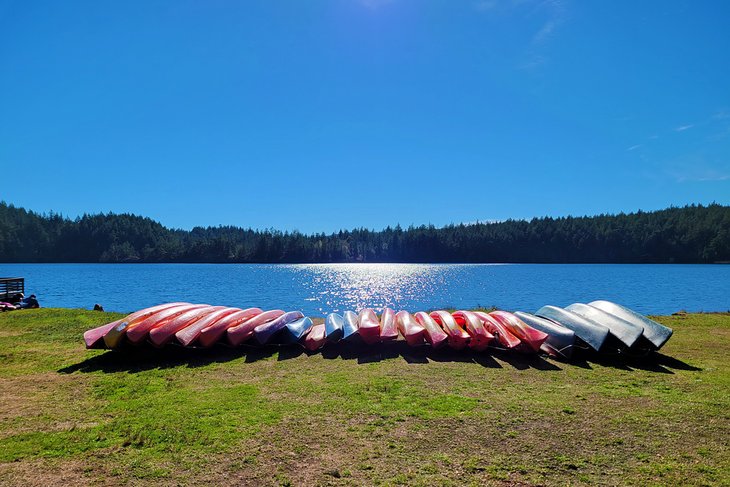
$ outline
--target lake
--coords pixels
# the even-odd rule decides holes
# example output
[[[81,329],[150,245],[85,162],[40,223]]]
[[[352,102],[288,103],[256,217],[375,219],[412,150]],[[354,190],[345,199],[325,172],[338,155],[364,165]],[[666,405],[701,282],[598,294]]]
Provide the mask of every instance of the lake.
[[[301,265],[199,264],[0,264],[0,277],[26,277],[26,294],[35,293],[43,306],[91,308],[96,303],[102,304],[107,311],[131,311],[167,301],[185,301],[242,307],[280,308],[287,310],[301,310],[307,314],[320,316],[333,311],[387,306],[414,311],[446,307],[471,308],[478,306],[495,306],[509,310],[533,311],[545,304],[564,306],[576,302],[606,299],[626,305],[644,314],[668,314],[679,310],[696,311],[727,311],[730,307],[730,265],[542,264],[325,264]]]

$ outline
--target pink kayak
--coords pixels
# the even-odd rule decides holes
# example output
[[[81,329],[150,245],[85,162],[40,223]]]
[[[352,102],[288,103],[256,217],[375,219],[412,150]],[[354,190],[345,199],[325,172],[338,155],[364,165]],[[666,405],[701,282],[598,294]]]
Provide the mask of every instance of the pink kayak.
[[[130,325],[125,332],[128,340],[133,343],[139,343],[146,339],[150,330],[166,323],[188,311],[209,307],[207,304],[201,304],[197,305],[182,305],[169,308],[154,314],[134,325]]]
[[[456,322],[452,315],[445,311],[441,310],[430,313],[431,318],[442,327],[444,331],[448,336],[448,343],[450,347],[456,350],[462,350],[467,346],[470,338],[469,334],[460,326]]]
[[[263,313],[262,309],[256,308],[249,308],[247,309],[235,312],[217,321],[201,331],[198,338],[198,342],[205,347],[210,347],[222,338],[230,328],[238,326],[255,317]]]
[[[323,323],[321,324],[314,325],[306,336],[304,340],[304,345],[307,350],[312,351],[316,351],[324,345],[326,341],[325,325]]]
[[[420,325],[424,327],[425,331],[424,338],[430,343],[432,347],[436,349],[446,345],[448,339],[448,335],[443,330],[429,314],[421,311],[414,314],[414,318]]]
[[[110,327],[103,335],[104,345],[108,348],[116,348],[121,342],[126,335],[127,329],[132,326],[154,314],[161,312],[169,308],[182,305],[191,304],[182,302],[175,302],[171,303],[167,303],[143,309],[136,312],[132,313],[117,323],[114,327]]]
[[[223,306],[207,306],[209,307],[194,309],[186,312],[174,318],[159,326],[153,328],[149,333],[150,341],[157,346],[161,346],[170,341],[177,332],[191,325],[214,312],[225,310],[227,308]]]
[[[271,310],[257,314],[249,319],[227,329],[227,338],[229,343],[234,346],[238,345],[249,339],[253,334],[255,328],[268,322],[276,319],[285,314],[284,310]]]
[[[359,312],[359,329],[358,327],[359,335],[366,344],[374,344],[380,342],[380,324],[376,314],[373,309],[365,308]]]
[[[83,335],[86,346],[86,348],[90,349],[105,348],[104,339],[104,335],[110,330],[124,321],[124,319],[120,319],[93,329],[87,330]]]
[[[416,321],[412,315],[406,311],[401,311],[396,314],[396,323],[401,334],[410,346],[416,346],[422,344],[424,341],[424,335],[426,331],[424,327]]]
[[[539,351],[542,344],[549,336],[545,333],[529,326],[513,314],[505,311],[494,311],[489,314],[504,325],[516,336],[523,342],[528,345],[531,350],[535,352]]]
[[[238,308],[227,307],[219,311],[214,312],[195,322],[183,328],[175,333],[175,338],[182,346],[188,346],[197,340],[202,330],[212,325],[225,317],[242,310]]]
[[[457,323],[458,324],[465,327],[467,332],[470,336],[470,340],[468,346],[472,349],[478,351],[482,351],[487,348],[494,338],[494,336],[485,329],[481,321],[473,312],[461,310],[453,313],[452,315]]]
[[[473,313],[480,318],[486,330],[495,336],[498,342],[507,349],[513,349],[520,346],[521,340],[510,331],[511,329],[498,320],[496,318],[485,312],[476,311]]]
[[[398,330],[396,322],[394,309],[389,308],[384,308],[380,318],[380,337],[381,341],[390,341],[398,339]]]

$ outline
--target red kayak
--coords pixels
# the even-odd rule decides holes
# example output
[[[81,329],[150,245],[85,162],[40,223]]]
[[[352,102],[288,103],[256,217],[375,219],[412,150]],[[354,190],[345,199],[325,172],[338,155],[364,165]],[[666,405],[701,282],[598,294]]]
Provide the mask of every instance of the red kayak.
[[[545,333],[529,326],[513,314],[505,311],[494,311],[489,314],[506,327],[533,351],[538,352],[543,343],[549,336]]]
[[[152,315],[163,311],[169,308],[184,305],[191,304],[182,302],[176,302],[172,303],[167,303],[140,310],[129,315],[122,320],[118,321],[116,325],[108,328],[105,332],[103,337],[104,345],[108,348],[116,348],[122,341],[126,335],[126,331],[131,327],[144,320]],[[94,348],[102,348],[95,345]],[[109,326],[104,324],[104,327]]]
[[[217,321],[208,327],[202,330],[199,335],[198,341],[202,346],[207,347],[211,346],[220,340],[226,333],[228,329],[238,326],[247,321],[263,313],[260,308],[249,308],[244,310],[233,313]]]
[[[255,328],[268,322],[276,319],[285,314],[284,310],[272,310],[268,311],[257,313],[248,319],[244,320],[234,326],[227,328],[227,337],[228,341],[231,345],[236,346],[249,339],[253,334]],[[256,310],[260,311],[257,307]]]
[[[366,344],[374,344],[380,342],[380,324],[376,314],[373,309],[365,308],[359,312],[359,329],[358,327],[359,335]]]
[[[424,327],[425,331],[424,337],[431,345],[435,349],[440,348],[447,344],[448,336],[443,330],[429,314],[421,311],[414,314],[414,318],[420,325]]]
[[[458,324],[465,327],[467,332],[470,336],[470,340],[468,346],[472,349],[478,351],[482,351],[486,349],[495,337],[485,329],[481,321],[473,312],[461,310],[453,313],[452,315],[457,323]]]
[[[207,306],[209,307],[195,309],[188,311],[165,323],[150,330],[149,337],[152,343],[157,346],[161,346],[169,342],[178,331],[191,325],[214,312],[227,309],[226,307],[220,306]]]
[[[323,324],[314,325],[306,336],[304,340],[304,345],[307,350],[311,351],[315,351],[321,348],[325,344],[326,340],[326,335],[324,322]]]
[[[204,303],[199,305],[182,305],[169,308],[154,314],[134,325],[127,326],[126,335],[128,340],[133,343],[139,343],[146,339],[150,330],[155,327],[160,326],[188,311],[208,307],[210,306]]]
[[[216,311],[185,327],[175,333],[175,337],[179,343],[187,347],[197,340],[202,330],[211,326],[225,317],[242,310],[238,308],[227,307],[219,311]]]
[[[467,346],[470,338],[469,334],[460,326],[456,322],[452,315],[445,311],[440,310],[430,313],[431,318],[442,327],[444,331],[448,336],[448,345],[455,350],[462,350]]]
[[[519,347],[522,342],[519,338],[512,333],[508,327],[494,317],[487,313],[478,311],[473,312],[480,318],[486,330],[495,336],[498,342],[507,349],[513,349]]]
[[[398,329],[405,339],[409,346],[414,346],[421,345],[424,341],[424,335],[426,331],[424,327],[416,321],[412,315],[406,311],[401,311],[396,314],[396,321]]]
[[[389,308],[384,308],[380,318],[380,337],[381,341],[390,341],[398,339],[398,330],[396,322],[394,309]]]

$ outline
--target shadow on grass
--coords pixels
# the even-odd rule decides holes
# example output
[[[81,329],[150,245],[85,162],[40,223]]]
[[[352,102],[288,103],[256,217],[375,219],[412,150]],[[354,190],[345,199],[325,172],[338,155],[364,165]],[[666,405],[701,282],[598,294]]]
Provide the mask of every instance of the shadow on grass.
[[[328,360],[355,360],[361,364],[379,362],[383,360],[401,358],[410,364],[427,364],[431,362],[455,362],[476,364],[486,368],[503,368],[507,366],[519,370],[532,369],[546,371],[557,371],[565,367],[577,367],[592,369],[593,364],[625,370],[638,369],[662,373],[673,373],[671,369],[696,371],[701,369],[660,353],[655,353],[639,358],[617,355],[579,354],[569,361],[549,359],[539,355],[524,354],[491,348],[486,352],[475,352],[467,349],[458,351],[450,349],[434,350],[427,346],[410,347],[403,341],[382,344],[376,347],[350,343],[328,344],[320,351],[310,352],[297,345],[287,346],[250,347],[244,346],[235,348],[218,345],[211,348],[187,348],[172,346],[160,349],[130,346],[125,349],[103,353],[58,370],[59,373],[90,372],[125,372],[133,373],[155,369],[164,369],[184,366],[194,368],[216,363],[224,363],[241,359],[247,364],[275,357],[280,361],[294,359],[303,355],[319,355]]]

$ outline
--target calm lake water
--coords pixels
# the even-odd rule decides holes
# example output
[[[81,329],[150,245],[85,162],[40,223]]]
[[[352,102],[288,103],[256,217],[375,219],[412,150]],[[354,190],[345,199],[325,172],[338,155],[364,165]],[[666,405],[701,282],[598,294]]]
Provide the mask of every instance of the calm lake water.
[[[468,308],[479,306],[497,306],[503,309],[533,311],[545,304],[565,306],[574,302],[607,299],[626,305],[644,314],[666,314],[683,309],[689,311],[725,311],[730,309],[730,265],[645,265],[509,264],[489,265],[412,264],[221,265],[210,264],[0,264],[0,277],[25,277],[27,293],[36,293],[42,306],[91,308],[97,302],[109,311],[131,311],[167,301],[184,301],[243,307],[298,309],[310,315],[322,315],[328,312],[367,307],[379,308],[385,306],[412,311],[433,309],[443,307]]]

